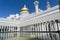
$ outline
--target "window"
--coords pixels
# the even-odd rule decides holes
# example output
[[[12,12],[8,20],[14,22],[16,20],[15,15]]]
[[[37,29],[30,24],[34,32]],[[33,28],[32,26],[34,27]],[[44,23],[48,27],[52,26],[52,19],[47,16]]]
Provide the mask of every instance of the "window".
[[[14,27],[14,30],[17,30],[17,27]]]

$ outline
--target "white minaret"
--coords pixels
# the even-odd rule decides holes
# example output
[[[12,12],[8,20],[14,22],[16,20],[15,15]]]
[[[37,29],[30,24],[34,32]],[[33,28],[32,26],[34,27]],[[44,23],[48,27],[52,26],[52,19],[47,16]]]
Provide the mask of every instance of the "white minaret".
[[[39,11],[39,10],[38,6],[39,4],[40,3],[36,0],[34,3],[36,12],[37,15]]]
[[[50,9],[50,2],[47,1],[47,9]]]

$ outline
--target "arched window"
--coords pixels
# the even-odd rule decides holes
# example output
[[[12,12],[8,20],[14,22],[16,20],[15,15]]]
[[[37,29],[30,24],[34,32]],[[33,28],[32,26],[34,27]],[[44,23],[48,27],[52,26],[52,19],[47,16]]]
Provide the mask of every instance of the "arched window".
[[[17,30],[17,27],[14,27],[14,30]]]
[[[17,26],[16,29],[17,31]]]

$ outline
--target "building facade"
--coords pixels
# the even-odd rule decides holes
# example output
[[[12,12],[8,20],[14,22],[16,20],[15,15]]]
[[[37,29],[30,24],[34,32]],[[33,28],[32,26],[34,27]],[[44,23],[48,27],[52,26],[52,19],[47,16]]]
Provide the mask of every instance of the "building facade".
[[[20,15],[16,14],[17,15],[11,15],[7,18],[0,18],[0,32],[11,32],[24,31],[29,31],[27,32],[34,31],[59,31],[60,29],[60,11],[59,13],[60,9],[59,11],[59,5],[57,5],[51,8],[50,5],[49,1],[48,3],[47,1],[47,10],[43,11],[39,10],[39,6],[38,8],[39,4],[38,6],[39,2],[37,1],[34,2],[35,8],[35,12],[31,14],[30,15],[29,10],[26,6],[25,4],[24,7],[22,9],[21,8]]]

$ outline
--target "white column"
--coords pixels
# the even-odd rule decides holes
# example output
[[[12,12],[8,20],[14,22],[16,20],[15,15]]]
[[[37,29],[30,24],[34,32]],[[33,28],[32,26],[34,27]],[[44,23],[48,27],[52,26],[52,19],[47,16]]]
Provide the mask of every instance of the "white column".
[[[46,22],[42,23],[42,31],[46,31],[46,25],[45,27],[46,24],[44,23]]]
[[[38,23],[38,31],[40,31],[40,25]]]
[[[0,33],[1,31],[1,25],[0,27]]]
[[[6,26],[3,26],[4,31],[5,33],[5,30]]]
[[[56,21],[54,24],[55,30],[56,31],[58,31],[57,25]]]
[[[8,33],[9,31],[9,25],[8,27]]]
[[[59,29],[59,27],[60,23],[59,25],[58,20],[55,20],[54,27],[55,25],[55,30],[58,31]]]
[[[37,24],[35,24],[35,31],[37,31]]]
[[[21,28],[17,27],[17,31],[20,31],[20,29]]]
[[[47,31],[49,31],[49,25],[48,27],[49,23],[48,21],[47,24]]]
[[[14,31],[14,27],[12,25],[11,29],[12,27],[12,31]]]
[[[42,31],[42,22],[40,25],[40,31]]]
[[[35,31],[35,24],[33,27],[33,31]]]
[[[1,27],[1,33],[2,31],[2,25]]]
[[[2,31],[2,25],[1,27],[1,33]]]
[[[50,27],[51,31],[54,31],[54,25],[51,21],[50,23]]]
[[[4,25],[3,28],[4,30],[2,31],[5,31]]]
[[[58,23],[59,30],[60,32],[60,23]]]
[[[46,23],[44,21],[44,31],[46,31]]]
[[[42,22],[42,31],[44,31],[44,24]]]
[[[39,25],[37,23],[37,31],[39,31]]]
[[[32,28],[32,32],[33,30],[33,25],[31,26]]]
[[[10,31],[11,33],[11,26],[9,26]]]

